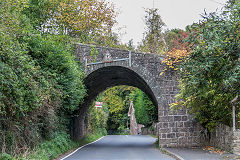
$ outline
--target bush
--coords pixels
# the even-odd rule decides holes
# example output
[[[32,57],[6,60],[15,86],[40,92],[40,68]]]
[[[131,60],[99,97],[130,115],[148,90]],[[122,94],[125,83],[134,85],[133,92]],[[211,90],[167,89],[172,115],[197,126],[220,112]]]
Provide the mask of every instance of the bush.
[[[14,158],[10,155],[6,153],[2,153],[4,154],[0,154],[0,160],[13,160]]]
[[[52,77],[47,77],[57,82],[56,88],[62,91],[63,97],[62,95],[63,100],[62,105],[65,111],[71,113],[78,108],[80,103],[83,102],[83,98],[86,94],[86,90],[85,90],[83,82],[84,74],[81,67],[75,60],[74,48],[69,40],[70,38],[66,36],[52,36],[48,35],[44,36],[38,35],[33,36],[28,39],[27,38],[29,53],[34,59],[41,67],[45,71],[49,72]]]
[[[25,44],[20,44],[18,40],[10,36],[2,30],[0,28],[0,101],[0,146],[1,150],[7,152],[5,153],[17,154],[36,144],[41,138],[41,132],[44,127],[43,125],[50,126],[49,131],[54,129],[53,121],[56,117],[54,111],[58,106],[59,97],[57,93],[58,92],[54,87],[54,82],[49,81],[45,78],[48,77],[48,73],[42,70],[27,53]]]
[[[107,127],[108,114],[107,113],[104,109],[97,109],[95,106],[95,101],[94,101],[91,106],[88,117],[88,123],[89,121],[88,128],[88,132],[91,134],[99,134],[106,135],[107,133],[106,127]],[[99,98],[98,99],[99,101]]]
[[[25,39],[11,39],[7,34],[0,30],[0,59],[0,118],[0,148],[5,152],[13,155],[21,153],[36,145],[44,139],[53,137],[55,132],[58,130],[68,130],[68,125],[70,120],[69,115],[78,108],[81,103],[86,92],[83,83],[84,75],[79,65],[75,60],[72,50],[69,50],[72,46],[59,41],[55,42],[58,38],[51,36],[33,35]]]

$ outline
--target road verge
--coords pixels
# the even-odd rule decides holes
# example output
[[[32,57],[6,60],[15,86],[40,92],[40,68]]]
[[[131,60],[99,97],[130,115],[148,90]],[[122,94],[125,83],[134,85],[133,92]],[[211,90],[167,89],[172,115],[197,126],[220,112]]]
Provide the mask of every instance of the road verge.
[[[93,139],[89,138],[88,137],[83,139],[81,145],[78,146],[78,147],[71,150],[63,154],[55,159],[56,160],[63,160],[70,156],[79,150],[86,146],[96,142],[100,140],[106,136],[101,136],[100,138],[99,136]]]

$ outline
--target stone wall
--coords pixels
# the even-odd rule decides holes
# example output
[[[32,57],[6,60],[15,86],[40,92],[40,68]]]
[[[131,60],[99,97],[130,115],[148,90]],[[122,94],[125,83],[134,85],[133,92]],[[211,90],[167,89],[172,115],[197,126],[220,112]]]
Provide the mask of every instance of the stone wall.
[[[181,111],[177,111],[177,116],[175,112],[175,114],[169,114],[164,117],[160,120],[158,124],[159,132],[159,145],[162,147],[188,147],[201,146],[203,141],[202,140],[200,135],[201,133],[202,128],[200,124],[193,120],[192,116],[189,115],[186,110],[179,110]]]
[[[213,146],[220,148],[224,150],[232,152],[239,155],[240,153],[240,131],[239,129],[235,131],[230,127],[222,124],[217,124],[217,125],[213,133],[211,133],[210,140],[210,145]]]
[[[151,127],[143,127],[141,130],[142,135],[153,135],[158,136],[158,128],[156,127],[158,127],[157,123],[153,123]]]
[[[202,141],[200,138],[200,133],[202,129],[200,125],[195,120],[194,122],[193,116],[190,115],[186,109],[181,109],[174,111],[171,110],[169,106],[172,103],[176,101],[175,99],[175,95],[179,93],[178,84],[178,77],[174,74],[177,74],[174,72],[168,72],[164,73],[165,78],[161,87],[163,92],[162,93],[162,100],[159,107],[158,114],[158,121],[159,121],[158,125],[159,133],[158,131],[159,137],[159,145],[162,147],[187,147],[200,146],[202,145]]]
[[[232,150],[233,153],[239,155],[240,155],[240,130],[239,129],[235,131],[234,130],[233,135]]]

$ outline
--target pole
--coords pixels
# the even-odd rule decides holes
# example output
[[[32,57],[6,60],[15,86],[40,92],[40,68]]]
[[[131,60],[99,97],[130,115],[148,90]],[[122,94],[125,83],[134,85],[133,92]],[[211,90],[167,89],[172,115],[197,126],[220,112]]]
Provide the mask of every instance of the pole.
[[[235,115],[235,105],[233,103],[232,108],[232,110],[233,114],[232,112],[233,120],[233,131],[237,130],[236,129],[236,125],[235,127],[236,122]]]
[[[88,63],[87,57],[85,60],[85,74],[87,72],[87,68],[88,66],[87,61]]]
[[[231,101],[232,107],[232,111],[233,125],[233,131],[237,130],[236,129],[236,118],[235,114],[236,106],[238,99],[238,95]]]
[[[131,67],[132,59],[132,53],[133,52],[129,51],[129,67]]]

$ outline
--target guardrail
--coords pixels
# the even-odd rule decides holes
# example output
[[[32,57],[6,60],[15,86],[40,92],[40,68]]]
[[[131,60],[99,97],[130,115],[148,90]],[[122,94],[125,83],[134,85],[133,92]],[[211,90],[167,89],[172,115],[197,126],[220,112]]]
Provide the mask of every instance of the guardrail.
[[[128,61],[129,63],[129,67],[131,67],[132,61],[132,53],[133,52],[129,51],[129,55],[128,58],[114,59],[116,60],[109,58],[110,59],[105,59],[104,60],[105,56],[102,61],[88,63],[88,59],[85,59],[85,73],[87,71],[87,67],[93,65],[103,64],[108,63],[117,62],[124,61]]]

